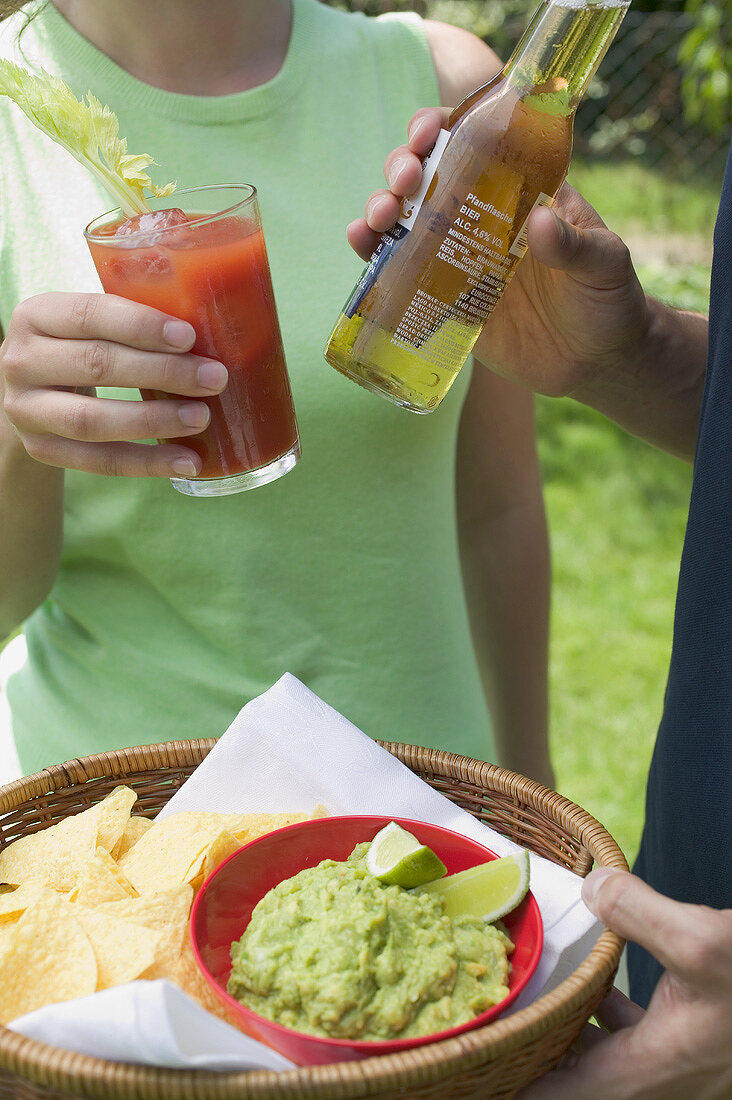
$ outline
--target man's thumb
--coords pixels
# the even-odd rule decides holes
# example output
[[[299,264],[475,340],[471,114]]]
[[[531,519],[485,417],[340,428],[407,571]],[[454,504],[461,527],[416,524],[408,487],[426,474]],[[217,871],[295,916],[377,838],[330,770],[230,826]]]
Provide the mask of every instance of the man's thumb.
[[[586,878],[582,888],[582,897],[588,907],[604,924],[623,938],[634,941],[654,955],[664,968],[693,983],[703,977],[699,963],[698,947],[703,936],[703,923],[700,907],[674,901],[657,892],[635,875],[617,869],[599,868]]]
[[[534,258],[549,267],[565,271],[579,282],[600,289],[612,289],[622,285],[627,281],[632,270],[632,264],[628,248],[618,236],[602,226],[582,229],[562,219],[549,207],[539,207],[533,213],[529,221],[528,234],[528,244]]]

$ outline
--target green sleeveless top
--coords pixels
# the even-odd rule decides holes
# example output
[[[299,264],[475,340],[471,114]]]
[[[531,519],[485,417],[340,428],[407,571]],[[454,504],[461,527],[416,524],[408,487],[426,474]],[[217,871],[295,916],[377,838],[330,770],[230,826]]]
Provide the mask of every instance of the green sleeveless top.
[[[339,12],[311,0],[295,0],[293,32],[284,66],[272,81],[243,93],[208,98],[167,93],[134,79],[77,33],[49,3],[16,40],[22,14],[0,24],[0,55],[43,66],[84,95],[89,88],[116,112],[131,151],[147,151],[156,158],[155,183],[174,178],[179,186],[248,181],[257,185],[304,455],[297,469],[273,484],[224,499],[204,500],[181,497],[166,480],[112,478],[67,472],[63,559],[51,595],[24,625],[29,657],[7,686],[14,733],[23,770],[114,747],[221,734],[243,704],[289,671],[370,735],[491,758],[490,730],[470,639],[460,575],[455,526],[454,465],[458,420],[470,376],[466,369],[439,410],[426,418],[407,414],[347,381],[324,362],[322,351],[332,324],[363,266],[346,244],[344,229],[380,180],[384,154],[404,140],[407,122],[417,106],[440,102],[424,28],[415,16],[371,18]],[[0,325],[6,330],[14,305],[31,295],[57,289],[97,292],[100,288],[81,233],[87,221],[112,204],[85,169],[31,125],[8,99],[0,99]]]

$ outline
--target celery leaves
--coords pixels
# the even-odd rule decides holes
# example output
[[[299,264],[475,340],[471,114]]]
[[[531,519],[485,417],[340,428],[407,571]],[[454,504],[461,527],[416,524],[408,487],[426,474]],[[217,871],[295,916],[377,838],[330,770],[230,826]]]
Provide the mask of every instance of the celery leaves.
[[[43,70],[37,76],[7,61],[0,60],[0,94],[10,97],[33,123],[64,148],[97,177],[128,218],[150,210],[144,191],[163,197],[175,190],[174,182],[158,188],[154,186],[145,170],[156,163],[148,154],[127,154],[127,141],[118,135],[118,118],[89,91],[84,100],[78,100],[64,82]]]

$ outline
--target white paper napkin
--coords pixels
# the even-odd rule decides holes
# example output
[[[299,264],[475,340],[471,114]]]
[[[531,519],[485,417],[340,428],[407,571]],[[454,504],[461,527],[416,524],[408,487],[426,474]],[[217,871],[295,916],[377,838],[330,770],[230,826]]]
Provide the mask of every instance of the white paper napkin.
[[[158,816],[196,809],[227,812],[311,811],[320,802],[333,814],[374,814],[422,820],[460,832],[504,856],[518,847],[434,790],[291,675],[286,673],[269,691],[245,705],[214,748]],[[167,982],[137,982],[62,1005],[49,1006],[13,1022],[11,1028],[57,1046],[112,1059],[165,1066],[235,1070],[292,1068],[290,1062],[210,1015]],[[531,854],[531,886],[544,922],[544,950],[535,974],[509,1011],[515,1012],[555,986],[584,960],[601,928],[580,898],[581,879],[566,869]]]
[[[296,1068],[288,1059],[205,1011],[181,990],[166,980],[138,981],[108,989],[61,1005],[49,1005],[17,1019],[9,1026],[28,1037],[98,1058],[173,1068],[237,1071],[253,1069],[282,1070]]]

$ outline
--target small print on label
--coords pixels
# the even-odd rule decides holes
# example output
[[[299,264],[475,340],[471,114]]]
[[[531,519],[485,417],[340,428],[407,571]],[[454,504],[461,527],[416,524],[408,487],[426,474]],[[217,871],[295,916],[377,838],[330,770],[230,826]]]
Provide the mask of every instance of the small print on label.
[[[536,208],[543,206],[551,207],[554,202],[554,198],[542,192],[538,196],[533,205],[513,243],[508,253],[520,258],[524,256],[527,250],[528,222],[531,215]]]

